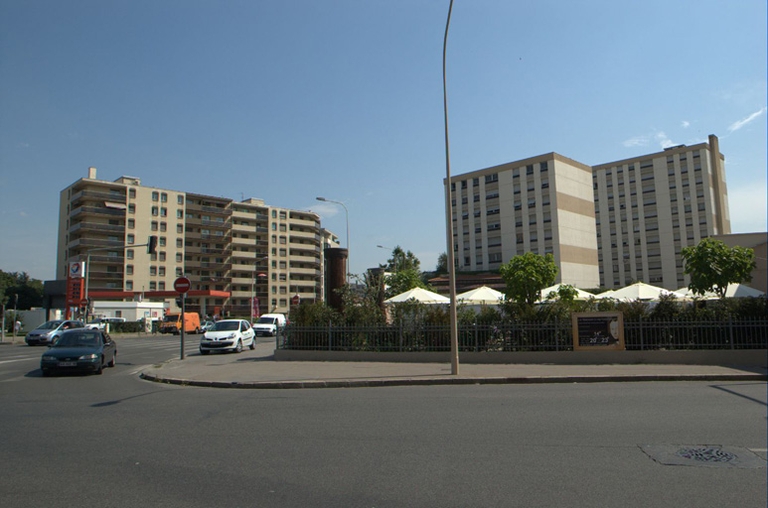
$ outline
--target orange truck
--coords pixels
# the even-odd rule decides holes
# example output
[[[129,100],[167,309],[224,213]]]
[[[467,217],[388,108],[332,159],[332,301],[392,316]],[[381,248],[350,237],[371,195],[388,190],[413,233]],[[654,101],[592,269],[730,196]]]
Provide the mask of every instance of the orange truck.
[[[199,314],[192,312],[188,312],[184,314],[183,324],[181,317],[181,313],[170,313],[166,314],[159,326],[160,333],[166,333],[179,334],[183,326],[185,333],[201,333]]]

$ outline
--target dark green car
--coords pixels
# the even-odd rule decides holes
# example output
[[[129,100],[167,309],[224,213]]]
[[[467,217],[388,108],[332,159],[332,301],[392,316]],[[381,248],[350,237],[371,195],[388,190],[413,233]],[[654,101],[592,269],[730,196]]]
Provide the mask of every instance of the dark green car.
[[[101,374],[104,367],[115,367],[117,352],[117,345],[106,332],[99,330],[81,328],[63,332],[42,356],[40,366],[44,377],[56,372],[80,372]]]

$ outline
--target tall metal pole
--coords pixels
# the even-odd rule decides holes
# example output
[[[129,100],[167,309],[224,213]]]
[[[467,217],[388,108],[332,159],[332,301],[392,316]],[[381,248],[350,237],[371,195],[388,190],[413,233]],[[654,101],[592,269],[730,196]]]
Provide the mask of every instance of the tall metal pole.
[[[453,211],[451,195],[451,180],[449,138],[448,123],[446,66],[446,50],[453,3],[454,0],[450,0],[449,8],[444,37],[442,66],[443,72],[443,92],[445,135],[446,173],[445,191],[446,201],[446,225],[447,247],[447,260],[449,276],[450,300],[450,324],[451,346],[451,372],[454,376],[459,374],[458,340],[456,296],[455,268],[452,227],[452,219]]]

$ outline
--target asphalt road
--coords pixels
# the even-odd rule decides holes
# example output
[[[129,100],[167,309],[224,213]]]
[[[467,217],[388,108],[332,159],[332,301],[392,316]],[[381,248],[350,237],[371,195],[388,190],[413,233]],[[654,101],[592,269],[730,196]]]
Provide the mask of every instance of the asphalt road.
[[[0,345],[0,437],[0,507],[89,505],[104,507],[553,507],[766,507],[766,384],[690,382],[451,386],[294,390],[227,390],[154,384],[136,377],[144,366],[179,357],[178,337],[118,338],[118,365],[99,376],[41,377],[37,364],[44,348]],[[744,460],[735,465],[707,458],[684,465],[665,465],[648,450],[721,450]],[[188,341],[188,354],[195,354],[195,340]]]

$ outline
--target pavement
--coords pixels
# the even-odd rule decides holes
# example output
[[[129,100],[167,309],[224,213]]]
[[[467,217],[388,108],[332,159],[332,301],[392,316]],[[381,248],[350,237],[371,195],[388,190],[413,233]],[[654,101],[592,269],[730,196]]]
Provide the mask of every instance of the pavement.
[[[179,385],[224,388],[276,389],[377,387],[384,386],[484,384],[579,383],[596,382],[683,381],[768,381],[768,372],[765,368],[748,366],[668,365],[635,364],[629,365],[481,364],[459,364],[459,375],[451,375],[451,365],[447,363],[337,362],[307,361],[275,361],[274,356],[274,341],[259,342],[254,350],[245,350],[240,354],[214,353],[204,356],[198,353],[152,366],[141,372],[141,378],[152,381]]]

